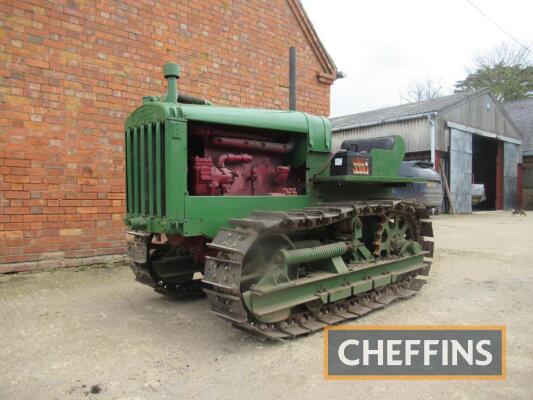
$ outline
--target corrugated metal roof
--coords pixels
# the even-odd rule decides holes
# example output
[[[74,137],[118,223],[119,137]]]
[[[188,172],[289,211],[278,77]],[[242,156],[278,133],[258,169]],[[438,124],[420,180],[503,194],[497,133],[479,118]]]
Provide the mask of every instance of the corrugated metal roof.
[[[487,88],[474,91],[459,93],[447,96],[443,96],[420,102],[384,108],[376,110],[344,116],[332,118],[330,120],[332,124],[333,131],[335,131],[357,127],[378,124],[395,120],[400,118],[419,117],[425,114],[433,112],[439,112],[454,105],[459,104],[487,91]]]
[[[503,104],[504,108],[517,127],[519,128],[522,134],[523,154],[533,154],[533,98],[531,99],[525,99],[506,102]]]

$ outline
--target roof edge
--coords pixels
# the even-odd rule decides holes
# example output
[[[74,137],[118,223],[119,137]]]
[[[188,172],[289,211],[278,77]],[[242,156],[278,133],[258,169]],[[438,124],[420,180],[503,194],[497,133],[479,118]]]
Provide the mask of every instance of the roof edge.
[[[458,100],[440,109],[434,109],[421,113],[411,114],[407,114],[397,117],[386,119],[372,121],[362,124],[357,124],[335,129],[335,131],[345,130],[350,129],[355,129],[361,127],[365,127],[379,125],[386,123],[390,123],[412,119],[415,119],[427,116],[436,113],[441,113],[449,110],[455,107],[473,99],[481,95],[486,93],[490,93],[489,89],[484,88],[473,91],[464,98]],[[361,114],[359,113],[355,113],[344,116],[331,118],[334,119],[344,117],[348,117],[354,115]],[[369,110],[372,111],[377,111],[381,110],[380,108],[376,110]],[[381,109],[386,109],[390,108],[389,106]],[[397,105],[392,107],[398,107]],[[461,94],[459,93],[453,93],[456,94]]]
[[[502,104],[507,104],[514,103],[518,102],[531,101],[533,102],[533,97],[527,97],[527,98],[511,100],[504,101]]]
[[[484,94],[489,93],[490,95],[490,90],[487,88],[481,88],[483,89],[478,89],[473,91],[469,94],[467,94],[465,98],[457,100],[456,102],[452,103],[445,107],[439,110],[436,111],[440,112],[444,112],[454,108],[480,96]],[[453,93],[456,94],[461,94],[461,92],[456,92],[458,93]]]
[[[424,118],[426,118],[431,115],[437,113],[437,111],[428,111],[428,112],[406,115],[392,118],[384,119],[378,121],[374,121],[361,124],[357,124],[348,126],[345,126],[341,128],[332,128],[332,133],[336,133],[336,132],[373,126],[381,125],[403,121]]]
[[[517,133],[522,140],[524,139],[524,134],[520,128],[518,127],[505,108],[502,102],[501,102],[489,91],[488,93],[489,95],[500,111],[509,122],[510,124]]]
[[[329,84],[331,85],[337,78],[337,69],[332,59],[320,39],[303,6],[299,0],[287,0],[290,7],[304,33],[304,34],[317,58],[323,70],[323,71],[317,73],[317,79],[320,83]]]

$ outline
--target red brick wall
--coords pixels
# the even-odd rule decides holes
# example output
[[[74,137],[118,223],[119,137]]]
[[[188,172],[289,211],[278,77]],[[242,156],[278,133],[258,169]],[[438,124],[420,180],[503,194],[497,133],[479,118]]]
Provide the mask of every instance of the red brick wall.
[[[220,1],[216,0],[174,1],[127,0],[115,1],[69,0],[64,1],[18,0],[0,4],[0,272],[84,263],[80,258],[119,254],[125,252],[125,234],[122,220],[124,209],[123,146],[122,125],[128,113],[141,104],[142,95],[163,93],[166,89],[161,70],[163,62],[174,61],[181,65],[182,73],[178,88],[185,93],[208,98],[218,104],[275,108],[288,108],[288,46],[297,46],[299,83],[298,106],[300,110],[323,115],[329,115],[329,85],[318,82],[316,75],[322,68],[286,0]]]

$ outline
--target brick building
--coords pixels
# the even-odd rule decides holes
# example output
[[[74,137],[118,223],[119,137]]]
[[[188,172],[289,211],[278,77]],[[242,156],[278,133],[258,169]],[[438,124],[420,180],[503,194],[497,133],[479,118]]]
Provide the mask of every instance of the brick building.
[[[0,3],[0,272],[82,264],[119,258],[125,252],[123,150],[123,124],[127,114],[141,103],[141,96],[161,93],[166,89],[161,69],[164,62],[178,62],[183,69],[178,88],[185,93],[209,99],[217,104],[287,109],[288,105],[288,47],[296,46],[298,54],[298,110],[328,116],[330,87],[336,77],[336,69],[319,40],[298,0],[215,1],[211,0],[130,0],[108,1],[80,0],[18,0]]]

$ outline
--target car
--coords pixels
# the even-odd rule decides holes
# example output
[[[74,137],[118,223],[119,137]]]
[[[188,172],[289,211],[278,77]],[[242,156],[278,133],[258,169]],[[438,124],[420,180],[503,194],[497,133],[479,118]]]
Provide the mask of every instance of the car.
[[[485,185],[483,184],[479,184],[473,183],[471,188],[472,198],[472,206],[476,206],[478,205],[486,200],[486,196]]]
[[[441,177],[439,173],[433,169],[433,163],[429,161],[417,160],[402,161],[398,174],[399,176],[408,177],[424,178],[427,182],[423,183],[416,183],[401,187],[394,188],[394,195],[399,198],[407,200],[411,200],[422,204],[434,215],[439,213],[442,205],[443,197],[443,189]]]

